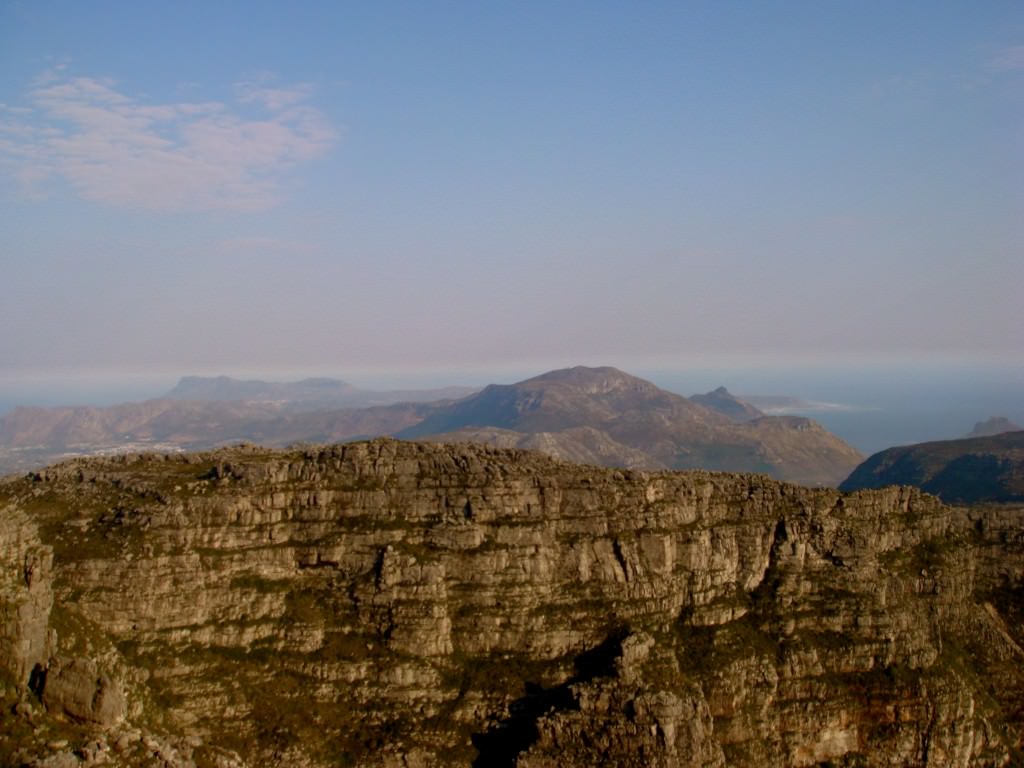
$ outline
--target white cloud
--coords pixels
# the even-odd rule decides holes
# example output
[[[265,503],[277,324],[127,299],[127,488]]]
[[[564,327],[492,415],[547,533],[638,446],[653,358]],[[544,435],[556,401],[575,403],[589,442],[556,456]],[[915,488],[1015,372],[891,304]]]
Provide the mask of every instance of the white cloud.
[[[1005,49],[989,61],[989,68],[994,71],[999,71],[1003,72],[1019,70],[1024,70],[1024,46],[1013,46]]]
[[[0,106],[0,161],[12,166],[29,193],[36,197],[47,180],[61,177],[84,198],[114,205],[162,210],[205,209],[261,210],[281,201],[280,183],[288,170],[327,151],[337,135],[322,113],[305,103],[313,90],[307,85],[271,89],[249,83],[236,85],[237,105],[214,102],[145,103],[118,90],[115,82],[105,79],[64,77],[61,70],[38,77],[28,95],[29,108]]]

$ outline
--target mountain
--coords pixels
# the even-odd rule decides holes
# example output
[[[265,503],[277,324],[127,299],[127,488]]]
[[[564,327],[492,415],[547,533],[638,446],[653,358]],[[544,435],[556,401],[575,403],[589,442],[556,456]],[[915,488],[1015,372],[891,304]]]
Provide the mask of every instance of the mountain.
[[[731,394],[725,387],[721,386],[711,392],[690,396],[690,400],[704,407],[726,416],[732,420],[738,422],[750,421],[767,415],[750,403],[740,399]]]
[[[286,384],[221,378],[185,377],[163,398],[111,406],[18,407],[0,417],[0,450],[51,455],[77,451],[93,452],[128,445],[160,448],[202,448],[239,440],[256,440],[273,446],[301,440],[339,440],[388,434],[419,422],[431,409],[425,404],[470,394],[477,388],[449,387],[440,389],[375,391],[358,389],[345,382],[332,379],[310,379]],[[0,456],[0,471],[5,466]]]
[[[0,473],[34,468],[69,454],[106,453],[148,449],[166,451],[210,448],[241,440],[277,447],[296,442],[341,441],[387,435],[436,441],[480,441],[502,446],[536,449],[562,458],[601,465],[650,469],[705,469],[764,472],[776,478],[814,485],[838,484],[864,457],[806,417],[760,417],[739,423],[730,417],[616,369],[578,367],[548,373],[513,385],[492,385],[463,399],[400,403],[359,408],[316,407],[316,400],[276,400],[280,397],[308,398],[322,392],[340,396],[348,385],[326,379],[282,385],[229,380],[185,378],[175,389],[179,396],[205,397],[199,400],[166,398],[105,408],[18,408],[0,418]],[[420,397],[451,390],[433,390]]]
[[[400,436],[410,438],[447,432],[465,427],[488,426],[526,432],[552,432],[574,427],[616,422],[635,428],[665,415],[699,430],[704,424],[725,425],[729,420],[692,403],[685,398],[660,389],[653,384],[611,367],[590,368],[579,366],[574,368],[552,371],[512,385],[490,385],[477,394],[463,399],[440,410]]]
[[[256,380],[240,380],[225,376],[211,377],[185,376],[178,383],[164,398],[178,400],[204,400],[221,401],[225,400],[316,401],[343,399],[361,390],[344,381],[326,378],[313,378],[291,383],[275,383]]]
[[[171,451],[208,448],[240,441],[248,441],[273,446],[281,446],[304,441],[342,441],[390,434],[417,423],[433,410],[435,404],[414,402],[364,408],[316,410],[289,410],[258,401],[182,401],[159,399],[100,408],[90,407],[20,407],[0,417],[0,474],[33,469],[67,456],[113,453],[144,450]]]
[[[562,458],[590,461],[601,465],[656,469],[704,469],[759,472],[805,484],[836,484],[863,459],[861,454],[811,420],[799,417],[759,417],[742,423],[684,397],[662,390],[653,384],[610,367],[578,367],[550,372],[512,385],[490,385],[477,394],[438,408],[421,422],[395,434],[399,438],[448,442],[471,439],[504,446],[535,447]]]
[[[249,441],[280,447],[298,441],[342,441],[390,434],[421,421],[432,409],[427,403],[474,394],[478,388],[454,387],[425,390],[361,390],[343,381],[323,378],[281,383],[235,379],[225,376],[208,378],[184,376],[166,396],[152,400],[108,406],[20,407],[0,416],[0,475],[35,468],[68,456],[114,453],[129,450],[153,450],[168,451],[209,448],[237,441]]]
[[[992,417],[983,422],[977,422],[971,432],[964,437],[969,438],[993,436],[1004,433],[1024,430],[1024,427],[1015,424],[1005,417]]]
[[[1020,766],[1024,737],[1024,507],[951,508],[911,487],[857,492],[804,488],[753,475],[636,472],[570,464],[531,452],[379,441],[278,451],[249,446],[176,456],[140,455],[75,460],[0,483],[0,765],[44,768],[93,765],[236,768],[341,766],[620,766],[738,768],[831,766]]]
[[[310,378],[295,382],[280,383],[257,380],[239,380],[224,376],[214,377],[187,376],[182,378],[163,399],[195,401],[235,401],[273,404],[291,409],[324,409],[364,407],[410,402],[425,402],[446,399],[457,399],[476,392],[477,388],[455,386],[428,390],[393,390],[377,391],[360,389],[349,383],[332,378]]]
[[[856,468],[839,487],[844,490],[879,488],[891,485],[913,485],[938,496],[948,503],[1011,502],[1024,501],[1024,430],[985,437],[924,443],[887,449],[873,455]]]

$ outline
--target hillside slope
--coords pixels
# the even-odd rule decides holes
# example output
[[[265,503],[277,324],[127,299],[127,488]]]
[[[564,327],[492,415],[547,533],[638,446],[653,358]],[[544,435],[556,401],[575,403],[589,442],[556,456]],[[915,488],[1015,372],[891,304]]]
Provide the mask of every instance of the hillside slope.
[[[1024,430],[984,437],[924,443],[887,449],[871,456],[853,471],[840,487],[844,490],[884,487],[890,485],[912,485],[939,496],[948,503],[1009,502],[1024,501]]]
[[[494,444],[536,448],[562,458],[593,461],[601,465],[654,469],[702,469],[766,473],[777,478],[812,485],[837,485],[863,458],[860,453],[806,417],[758,417],[740,423],[724,414],[611,367],[594,368],[578,367],[550,372],[512,385],[492,385],[474,395],[441,407],[418,424],[397,433],[400,438],[457,441],[469,437]],[[518,433],[521,437],[511,443],[509,433]]]

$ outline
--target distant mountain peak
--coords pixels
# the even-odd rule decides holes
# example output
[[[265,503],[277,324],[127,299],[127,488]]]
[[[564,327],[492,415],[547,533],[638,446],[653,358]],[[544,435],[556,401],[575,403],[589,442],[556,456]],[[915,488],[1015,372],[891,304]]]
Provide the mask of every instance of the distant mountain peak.
[[[992,436],[1004,433],[1024,430],[1024,428],[1014,423],[1007,418],[1000,416],[996,417],[994,416],[982,422],[977,422],[971,432],[965,436],[966,438],[985,437]]]
[[[536,448],[568,458],[602,464],[657,469],[706,468],[764,472],[806,483],[834,483],[846,475],[864,457],[809,419],[769,417],[732,396],[724,389],[691,400],[613,367],[574,367],[551,371],[514,384],[492,385],[473,396],[439,407],[421,422],[395,434],[401,439],[485,440],[501,445]],[[699,401],[701,397],[711,398],[706,404]]]
[[[512,386],[527,386],[537,384],[558,384],[582,388],[589,390],[609,391],[634,387],[641,385],[645,387],[655,387],[651,383],[611,366],[592,367],[582,366],[554,370],[520,382]]]
[[[763,417],[765,413],[751,404],[732,395],[725,386],[720,386],[714,390],[705,394],[692,396],[689,400],[710,410],[725,416],[736,422],[747,422]]]

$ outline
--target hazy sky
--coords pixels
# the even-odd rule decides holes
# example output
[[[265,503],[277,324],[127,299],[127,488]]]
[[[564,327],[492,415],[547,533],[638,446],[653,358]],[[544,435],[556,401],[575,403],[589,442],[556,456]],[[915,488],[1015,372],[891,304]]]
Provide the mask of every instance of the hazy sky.
[[[1024,3],[1012,2],[481,2],[121,3],[0,0],[0,377],[80,371],[319,372],[341,375],[380,371],[542,369],[583,362],[642,367],[916,361],[962,363],[1024,361]]]

